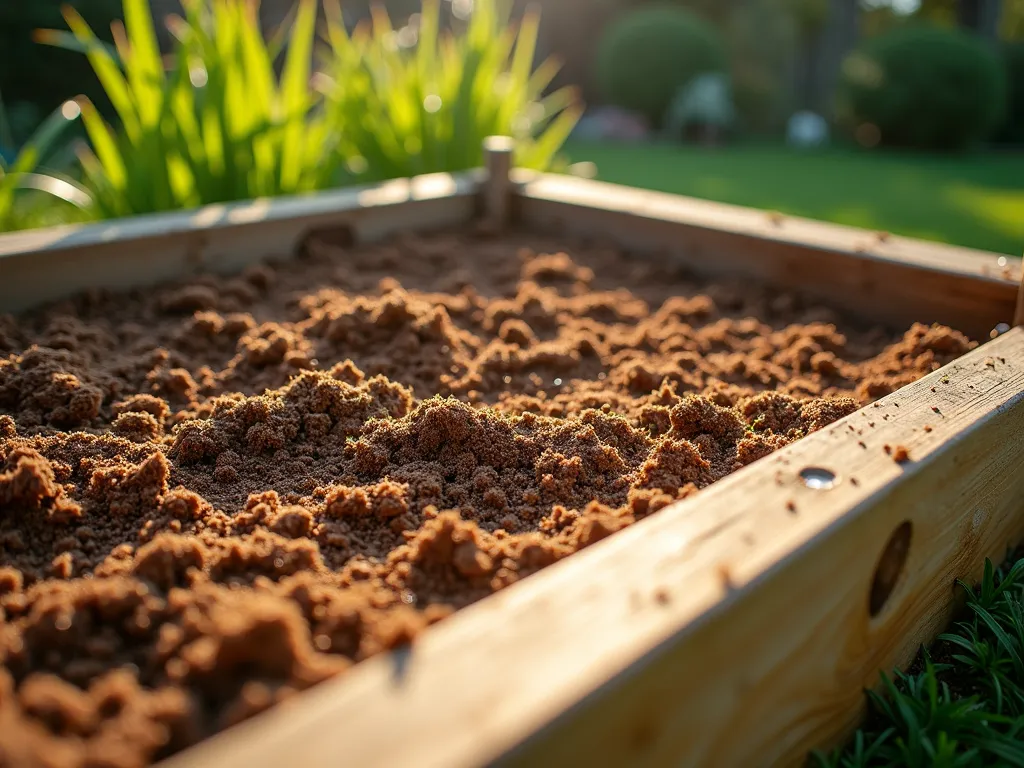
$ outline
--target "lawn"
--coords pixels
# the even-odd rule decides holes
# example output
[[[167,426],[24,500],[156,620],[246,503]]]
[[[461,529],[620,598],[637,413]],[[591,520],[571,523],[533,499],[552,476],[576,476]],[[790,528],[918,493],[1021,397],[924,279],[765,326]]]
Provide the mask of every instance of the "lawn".
[[[961,583],[968,594],[963,619],[916,660],[908,674],[897,672],[894,678],[886,678],[882,696],[871,694],[869,720],[845,748],[830,755],[819,755],[815,761],[820,768],[982,768],[1024,765],[1024,559],[1013,558],[998,572],[988,562],[982,584],[974,591]]]
[[[628,145],[573,142],[566,149],[572,162],[594,161],[601,180],[758,208],[1018,256],[1024,251],[1024,152],[946,157],[837,149],[800,152],[781,147],[739,145],[714,151],[673,145]]]

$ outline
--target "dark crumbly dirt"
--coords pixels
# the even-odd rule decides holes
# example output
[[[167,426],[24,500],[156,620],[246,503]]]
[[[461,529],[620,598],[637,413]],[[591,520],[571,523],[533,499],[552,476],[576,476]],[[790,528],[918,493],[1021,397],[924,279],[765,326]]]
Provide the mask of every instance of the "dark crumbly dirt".
[[[625,527],[961,355],[973,344],[950,328],[915,326],[901,333],[857,327],[792,295],[739,284],[696,282],[680,270],[597,245],[570,245],[524,236],[495,241],[440,234],[347,251],[314,242],[299,261],[125,295],[88,294],[25,316],[0,320],[0,766],[145,766],[385,650],[410,641],[426,626]]]

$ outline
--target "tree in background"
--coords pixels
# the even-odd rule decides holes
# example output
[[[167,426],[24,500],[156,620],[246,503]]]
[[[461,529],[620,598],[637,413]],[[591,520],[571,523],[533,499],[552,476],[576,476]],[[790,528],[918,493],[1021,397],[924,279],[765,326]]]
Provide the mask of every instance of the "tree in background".
[[[1000,52],[982,38],[964,29],[914,23],[897,28],[867,41],[845,62],[839,97],[843,119],[865,145],[873,146],[878,143],[894,147],[936,151],[958,151],[979,146],[990,139],[1005,117],[1007,90],[1006,73]]]
[[[809,36],[806,29],[791,11],[791,3],[803,4],[805,0],[745,0],[736,6],[723,22],[730,60],[729,65],[733,94],[740,119],[739,130],[756,133],[775,133],[780,130],[801,93],[793,87],[795,74],[806,70],[811,64],[808,58],[800,59]],[[826,0],[808,0],[812,3]]]
[[[812,96],[810,106],[828,118],[833,115],[834,95],[843,62],[855,48],[861,36],[861,11],[860,0],[828,0],[828,9],[817,46],[811,89]]]
[[[829,18],[830,9],[828,0],[786,0],[786,6],[792,18],[797,33],[798,47],[794,89],[797,103],[800,108],[809,108],[814,106],[815,96],[815,71],[822,41],[822,33]]]

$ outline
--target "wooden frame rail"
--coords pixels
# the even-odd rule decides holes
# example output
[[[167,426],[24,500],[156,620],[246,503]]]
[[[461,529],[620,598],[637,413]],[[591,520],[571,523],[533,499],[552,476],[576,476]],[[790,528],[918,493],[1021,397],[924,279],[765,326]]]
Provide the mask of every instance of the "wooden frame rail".
[[[350,243],[371,242],[399,232],[449,228],[467,223],[482,212],[492,226],[506,224],[604,238],[638,250],[660,252],[682,261],[705,276],[737,275],[800,290],[869,319],[902,326],[915,321],[946,323],[984,339],[999,323],[1021,322],[1014,314],[1024,314],[1024,294],[1018,311],[1018,265],[994,254],[791,217],[775,217],[761,211],[576,178],[516,171],[508,184],[487,181],[484,170],[457,175],[438,174],[306,196],[210,206],[191,212],[152,215],[91,225],[59,227],[0,236],[0,311],[15,312],[89,288],[126,289],[173,279],[202,270],[232,272],[264,259],[290,256],[308,235],[322,229],[343,230]],[[508,146],[496,143],[489,154],[490,170],[508,171]]]
[[[348,674],[166,762],[163,768],[318,766],[410,766],[460,768],[473,766],[658,765],[784,766],[802,764],[811,749],[833,745],[857,723],[864,710],[863,688],[876,684],[879,671],[904,664],[948,622],[955,601],[954,578],[977,579],[986,558],[1000,560],[1024,534],[1024,331],[1016,328],[949,366],[717,483],[710,488],[458,614],[430,631],[410,649],[364,662]],[[808,469],[836,476],[828,491],[806,486]],[[911,460],[899,465],[884,448],[906,446]]]
[[[81,226],[66,226],[0,236],[0,312],[16,312],[90,288],[125,289],[146,286],[201,271],[236,272],[251,264],[271,258],[291,256],[307,236],[319,230],[341,230],[352,243],[370,242],[407,230],[422,231],[454,226],[470,220],[475,214],[482,175],[478,172],[459,175],[438,174],[304,196],[207,206],[196,211],[150,215]]]
[[[739,207],[564,176],[522,176],[515,204],[520,218],[527,226],[607,238],[621,245],[669,254],[705,276],[733,275],[804,291],[862,317],[905,327],[913,322],[944,323],[984,339],[998,323],[1011,323],[1017,299],[1019,262],[994,254]]]
[[[946,322],[990,341],[940,371],[742,470],[695,496],[457,614],[429,631],[411,648],[369,660],[340,677],[164,763],[165,768],[328,766],[630,765],[797,765],[811,748],[833,745],[853,727],[863,710],[863,688],[876,683],[878,671],[905,663],[948,619],[954,603],[953,579],[976,579],[986,557],[999,559],[1024,533],[1024,329],[1008,326],[1024,319],[1024,289],[999,256],[568,177],[508,172],[508,146],[495,142],[488,157],[490,173],[444,174],[300,198],[246,203],[95,225],[0,236],[0,311],[19,311],[88,288],[140,287],[200,270],[231,271],[297,250],[309,234],[332,229],[358,244],[397,233],[465,225],[482,212],[486,229],[516,226],[607,239],[633,249],[665,253],[704,275],[734,275],[800,289],[874,322]],[[885,447],[906,447],[910,460],[897,464]]]

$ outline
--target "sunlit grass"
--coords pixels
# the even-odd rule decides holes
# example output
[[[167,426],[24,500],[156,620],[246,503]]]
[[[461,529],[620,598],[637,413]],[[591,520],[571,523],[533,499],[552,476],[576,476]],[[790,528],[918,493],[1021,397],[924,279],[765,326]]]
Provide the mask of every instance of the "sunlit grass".
[[[82,214],[75,204],[84,205],[86,198],[83,191],[70,181],[46,171],[42,166],[44,159],[54,154],[54,148],[66,132],[69,125],[79,117],[79,109],[74,103],[68,102],[55,110],[36,129],[9,166],[0,157],[0,232],[32,227],[40,220],[49,221],[51,216],[56,223],[62,223],[67,218],[82,219]],[[12,145],[2,98],[0,98],[0,142]]]
[[[945,191],[951,205],[961,210],[972,213],[981,221],[1016,241],[1024,244],[1024,177],[1021,177],[1018,190],[989,189],[967,184],[952,184]]]
[[[777,146],[740,145],[712,151],[678,145],[618,145],[572,142],[566,150],[572,161],[595,161],[602,180],[758,208],[1019,256],[1024,250],[1024,153],[936,156],[834,149],[800,152]]]
[[[961,584],[967,595],[966,617],[917,660],[910,673],[896,673],[894,678],[885,677],[882,693],[871,693],[869,722],[846,747],[828,755],[815,755],[815,761],[820,768],[981,768],[1024,765],[1024,559],[996,571],[988,561],[982,582],[977,589]]]
[[[540,17],[532,10],[516,23],[499,0],[477,0],[468,19],[450,29],[441,23],[440,0],[425,0],[417,26],[395,30],[382,6],[374,9],[372,22],[347,33],[338,1],[325,4],[328,15],[321,56],[314,57],[318,0],[297,0],[292,21],[269,41],[261,28],[256,4],[248,0],[183,0],[184,15],[167,19],[173,42],[166,57],[158,50],[156,24],[147,0],[122,0],[124,21],[112,25],[114,46],[106,45],[70,5],[62,9],[69,30],[39,30],[37,41],[82,52],[103,86],[118,118],[108,123],[85,97],[78,101],[90,145],[79,154],[83,179],[96,218],[112,218],[245,199],[302,193],[348,184],[442,171],[462,171],[482,164],[482,139],[497,133],[516,137],[516,164],[536,169],[552,168],[581,111],[573,88],[544,93],[558,69],[552,60],[534,66]],[[314,59],[323,59],[324,71],[313,72]]]
[[[169,27],[175,37],[168,69],[158,48],[155,23],[147,0],[123,0],[124,24],[114,24],[114,48],[105,45],[72,6],[63,10],[70,31],[46,30],[38,32],[39,41],[84,52],[117,113],[117,121],[109,125],[86,98],[79,101],[90,147],[81,153],[83,176],[96,216],[106,218],[193,207],[211,203],[309,191],[330,185],[339,162],[335,138],[323,117],[313,113],[314,101],[309,89],[316,16],[315,0],[300,0],[294,22],[279,40],[265,41],[254,4],[239,0],[184,0],[184,17],[171,17]]]

